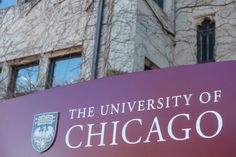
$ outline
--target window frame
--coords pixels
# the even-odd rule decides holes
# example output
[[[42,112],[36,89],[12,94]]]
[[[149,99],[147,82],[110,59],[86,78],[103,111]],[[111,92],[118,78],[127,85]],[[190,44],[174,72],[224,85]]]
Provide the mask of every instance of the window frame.
[[[55,64],[57,61],[61,61],[70,59],[79,57],[80,58],[81,58],[81,54],[79,53],[73,53],[65,55],[64,55],[51,58],[50,59],[50,63],[48,77],[46,85],[46,89],[53,88],[53,81],[55,69]]]
[[[149,59],[146,57],[145,56],[144,67],[144,71],[147,71],[156,69],[160,69],[160,67],[158,66]]]
[[[155,3],[163,10],[164,10],[164,0],[154,0]]]
[[[12,98],[13,97],[15,97],[24,95],[35,92],[36,90],[37,92],[37,85],[39,77],[40,71],[40,66],[39,61],[35,61],[30,63],[20,65],[16,65],[12,67],[12,76],[11,80],[12,84],[10,88]],[[23,69],[28,67],[32,67],[34,66],[38,66],[38,72],[37,77],[36,88],[34,90],[30,91],[22,92],[23,93],[19,92],[16,92],[17,80],[17,76],[19,72],[20,69]]]
[[[0,62],[0,84],[3,80],[3,65],[2,67]]]
[[[201,24],[197,26],[197,62],[198,64],[202,63],[215,62],[215,21],[208,18],[204,18],[204,19],[201,23]],[[203,41],[204,39],[205,41],[205,42]],[[204,48],[205,46],[205,50]]]

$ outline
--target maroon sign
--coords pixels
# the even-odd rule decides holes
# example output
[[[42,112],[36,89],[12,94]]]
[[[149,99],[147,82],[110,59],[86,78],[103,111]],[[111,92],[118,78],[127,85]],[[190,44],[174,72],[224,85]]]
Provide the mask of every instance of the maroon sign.
[[[133,156],[138,157],[157,157],[155,156],[168,157],[174,156],[181,157],[234,157],[236,154],[236,127],[235,123],[236,115],[236,75],[235,73],[236,61],[178,67],[137,73],[121,76],[90,81],[53,89],[13,99],[0,104],[0,157],[66,157],[88,157],[92,156],[101,157],[129,157]]]

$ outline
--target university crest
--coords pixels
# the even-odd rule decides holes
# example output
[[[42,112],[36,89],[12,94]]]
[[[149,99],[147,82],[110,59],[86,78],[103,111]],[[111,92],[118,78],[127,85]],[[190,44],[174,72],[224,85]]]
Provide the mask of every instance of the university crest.
[[[31,140],[33,148],[38,152],[42,153],[43,152],[50,148],[54,141],[56,136],[58,119],[58,112],[51,112],[47,113],[41,113],[34,116],[32,132]]]

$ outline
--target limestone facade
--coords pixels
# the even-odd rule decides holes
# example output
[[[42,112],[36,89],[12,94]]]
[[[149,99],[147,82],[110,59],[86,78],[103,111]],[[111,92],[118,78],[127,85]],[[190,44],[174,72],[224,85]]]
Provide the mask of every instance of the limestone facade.
[[[236,1],[232,0],[178,0],[176,1],[175,20],[176,25],[175,28],[175,34],[176,46],[174,52],[174,65],[196,64],[197,44],[196,35],[197,37],[197,25],[199,25],[205,17],[212,19],[215,23],[215,60],[218,61],[235,60],[236,58],[236,13],[236,6],[235,8]]]
[[[98,71],[97,78],[100,78],[112,75],[135,72],[136,71],[143,71],[145,66],[145,60],[148,60],[160,68],[189,64],[196,64],[197,44],[196,34],[197,34],[196,28],[206,16],[215,21],[216,25],[215,46],[215,61],[233,60],[236,59],[236,55],[234,51],[236,48],[236,1],[230,0],[164,0],[164,5],[162,10],[153,0],[105,0],[100,50],[97,69]],[[0,93],[3,98],[8,97],[9,93],[9,89],[12,83],[12,69],[16,66],[29,63],[36,60],[40,66],[37,89],[44,90],[46,86],[51,60],[55,56],[77,53],[81,55],[80,76],[80,81],[91,80],[91,74],[96,27],[97,20],[98,4],[99,0],[18,0],[16,5],[9,8],[0,10],[0,64],[1,72]]]

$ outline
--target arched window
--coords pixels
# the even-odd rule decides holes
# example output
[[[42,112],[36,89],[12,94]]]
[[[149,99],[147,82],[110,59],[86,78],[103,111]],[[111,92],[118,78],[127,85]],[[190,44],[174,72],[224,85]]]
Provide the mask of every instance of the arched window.
[[[197,28],[197,62],[200,63],[214,62],[215,60],[214,55],[215,37],[215,22],[211,20],[208,18],[206,18]]]
[[[158,5],[162,10],[164,6],[163,0],[154,0]]]

